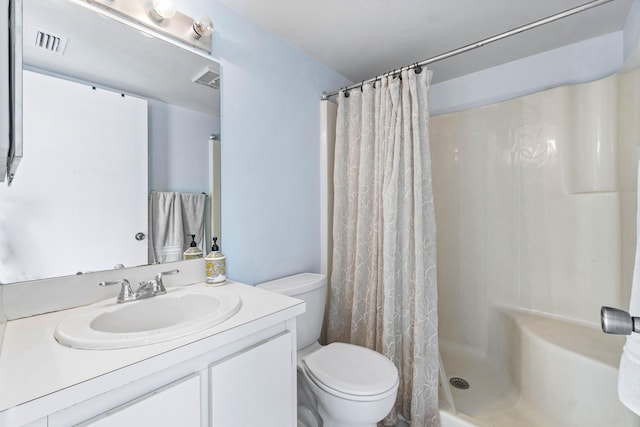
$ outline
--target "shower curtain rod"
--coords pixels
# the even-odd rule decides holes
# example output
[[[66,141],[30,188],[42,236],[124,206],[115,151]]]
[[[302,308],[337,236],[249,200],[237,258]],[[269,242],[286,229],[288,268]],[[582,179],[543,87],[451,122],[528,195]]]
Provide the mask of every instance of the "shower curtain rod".
[[[322,96],[322,100],[326,100],[334,96],[338,95],[340,91],[344,90],[348,91],[353,89],[360,88],[365,84],[378,80],[385,76],[395,76],[403,71],[424,66],[436,62],[479,48],[491,43],[558,20],[590,9],[613,1],[615,0],[595,0],[590,2],[547,17],[513,29],[488,38],[447,52],[430,58],[383,74],[367,80],[328,93],[323,91]]]

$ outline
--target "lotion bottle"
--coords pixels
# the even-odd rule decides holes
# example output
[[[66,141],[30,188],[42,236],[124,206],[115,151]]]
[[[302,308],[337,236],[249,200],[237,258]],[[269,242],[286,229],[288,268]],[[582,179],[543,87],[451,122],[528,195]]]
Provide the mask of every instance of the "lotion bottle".
[[[197,245],[195,239],[195,235],[190,235],[192,238],[192,243],[191,241],[190,246],[184,253],[184,260],[188,260],[202,258],[203,254],[201,249],[197,247]]]
[[[206,276],[206,283],[215,286],[223,285],[226,281],[226,258],[220,250],[217,244],[217,237],[213,237],[213,244],[210,253],[205,258]]]

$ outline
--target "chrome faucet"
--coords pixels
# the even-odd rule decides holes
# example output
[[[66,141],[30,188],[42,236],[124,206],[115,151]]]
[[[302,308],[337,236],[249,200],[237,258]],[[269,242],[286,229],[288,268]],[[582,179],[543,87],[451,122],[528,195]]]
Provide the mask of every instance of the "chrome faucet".
[[[176,269],[165,272],[161,272],[156,275],[154,279],[148,281],[144,281],[140,282],[138,290],[135,293],[136,299],[141,299],[148,298],[153,296],[165,294],[166,293],[166,289],[163,283],[163,276],[167,275],[171,275],[179,273],[179,270]]]
[[[171,275],[179,273],[178,269],[168,271],[158,273],[153,280],[145,281],[141,281],[137,290],[134,293],[128,280],[126,279],[111,281],[104,281],[99,283],[100,286],[121,285],[121,290],[116,300],[118,304],[152,297],[158,295],[166,294],[166,289],[163,283],[163,276],[167,275]]]

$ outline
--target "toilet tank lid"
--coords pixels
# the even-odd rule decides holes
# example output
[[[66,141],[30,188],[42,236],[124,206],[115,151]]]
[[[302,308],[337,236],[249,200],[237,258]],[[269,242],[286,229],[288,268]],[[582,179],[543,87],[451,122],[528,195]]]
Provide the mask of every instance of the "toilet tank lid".
[[[326,285],[326,276],[322,274],[310,273],[302,273],[266,282],[256,285],[257,287],[280,293],[288,296],[292,296],[312,291],[322,286]]]

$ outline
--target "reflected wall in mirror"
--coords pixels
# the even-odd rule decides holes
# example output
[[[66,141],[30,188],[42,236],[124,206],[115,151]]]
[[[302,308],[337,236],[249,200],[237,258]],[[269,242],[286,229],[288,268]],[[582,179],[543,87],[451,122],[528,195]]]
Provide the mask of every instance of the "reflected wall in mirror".
[[[170,211],[163,218],[169,237],[154,236],[160,248],[178,254],[173,257],[155,257],[149,249],[149,192],[178,192],[202,199],[205,209],[204,232],[193,232],[200,247],[205,250],[212,233],[219,234],[219,166],[219,139],[210,137],[220,132],[219,89],[194,83],[192,79],[207,69],[219,74],[219,66],[208,55],[167,39],[135,24],[130,24],[82,1],[72,0],[23,0],[24,108],[25,155],[12,186],[0,185],[0,283],[9,283],[146,264],[148,260],[181,259],[182,247],[188,246],[187,228],[177,229],[178,221]],[[53,38],[56,49],[41,41],[43,37]]]

